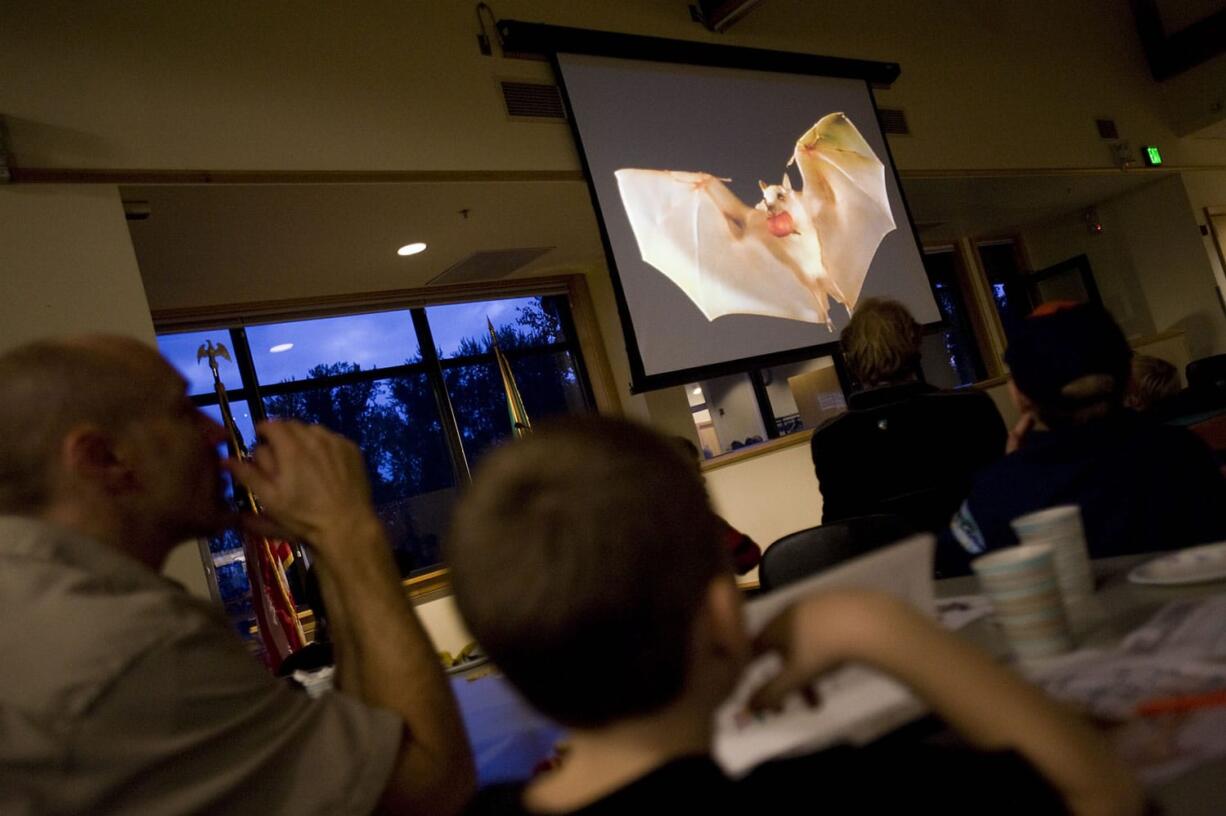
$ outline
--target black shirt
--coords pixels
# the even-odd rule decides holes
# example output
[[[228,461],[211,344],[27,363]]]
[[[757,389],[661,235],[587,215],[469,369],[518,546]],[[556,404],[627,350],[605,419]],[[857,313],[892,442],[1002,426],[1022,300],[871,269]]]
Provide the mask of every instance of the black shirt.
[[[1003,457],[1008,432],[990,396],[976,391],[945,391],[917,382],[856,392],[849,400],[849,411],[827,421],[816,430],[811,440],[811,453],[823,501],[823,524],[871,514],[896,515],[916,531],[946,531],[951,519],[969,492],[973,472]],[[943,553],[938,549],[938,572],[943,573]]]
[[[1084,425],[1028,434],[1021,449],[977,474],[969,499],[954,521],[955,533],[969,551],[985,551],[1017,543],[1009,521],[1031,512],[1063,504],[1079,504],[1091,558],[1178,548],[1226,539],[1226,482],[1205,443],[1184,428],[1160,425],[1132,411],[1124,410]]]
[[[879,814],[884,813],[1005,814],[1058,814],[1067,812],[1058,796],[1032,768],[1012,752],[980,753],[961,749],[914,745],[904,748],[835,748],[809,755],[765,763],[739,781],[728,779],[708,756],[675,759],[601,799],[573,812],[574,816],[650,816],[654,814],[721,814],[850,813]],[[478,793],[466,812],[470,816],[530,816],[522,802],[524,783],[489,786]]]

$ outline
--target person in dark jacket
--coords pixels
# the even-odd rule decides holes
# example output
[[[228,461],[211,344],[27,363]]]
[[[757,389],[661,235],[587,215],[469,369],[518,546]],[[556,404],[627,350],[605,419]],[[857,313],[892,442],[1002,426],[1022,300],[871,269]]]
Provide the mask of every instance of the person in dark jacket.
[[[1102,307],[1089,304],[1047,303],[1011,330],[1006,358],[1013,375],[1012,392],[1024,417],[1015,431],[1017,450],[977,475],[970,495],[953,522],[953,533],[970,555],[1017,543],[1009,521],[1033,511],[1064,504],[1080,505],[1090,556],[1096,557],[1171,549],[1226,539],[1226,482],[1205,445],[1187,429],[1162,425],[1125,407],[1132,352],[1118,325]]]
[[[812,436],[811,452],[823,501],[823,524],[875,513],[899,516],[917,531],[943,531],[969,491],[972,473],[1004,455],[1007,430],[991,398],[979,391],[942,391],[922,381],[920,365],[921,329],[905,307],[895,301],[872,298],[861,303],[841,336],[841,346],[849,372],[863,387],[849,397],[849,411],[823,423]],[[938,550],[938,572],[942,572],[943,548]]]

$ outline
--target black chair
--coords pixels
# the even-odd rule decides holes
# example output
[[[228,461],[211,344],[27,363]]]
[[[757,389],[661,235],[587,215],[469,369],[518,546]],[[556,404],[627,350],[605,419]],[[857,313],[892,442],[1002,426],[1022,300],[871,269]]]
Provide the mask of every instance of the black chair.
[[[1193,361],[1187,364],[1185,371],[1189,391],[1194,394],[1205,410],[1226,407],[1226,354],[1218,354]]]
[[[889,515],[870,515],[851,518],[795,532],[776,541],[766,548],[759,566],[759,578],[761,589],[767,591],[789,584],[904,538],[913,533],[913,528],[901,517]]]

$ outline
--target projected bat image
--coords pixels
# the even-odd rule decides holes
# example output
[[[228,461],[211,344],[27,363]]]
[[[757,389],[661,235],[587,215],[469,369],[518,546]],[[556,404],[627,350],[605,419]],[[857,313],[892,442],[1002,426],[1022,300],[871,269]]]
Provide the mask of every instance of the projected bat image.
[[[613,173],[643,261],[658,269],[681,289],[710,322],[726,314],[765,315],[824,324],[831,332],[830,298],[853,310],[874,256],[883,238],[896,227],[887,196],[884,167],[850,119],[842,113],[829,113],[800,137],[779,185],[759,184],[763,199],[754,206],[747,205],[724,183],[731,180],[701,172],[625,168]],[[788,168],[795,164],[801,176],[800,189],[793,187]]]

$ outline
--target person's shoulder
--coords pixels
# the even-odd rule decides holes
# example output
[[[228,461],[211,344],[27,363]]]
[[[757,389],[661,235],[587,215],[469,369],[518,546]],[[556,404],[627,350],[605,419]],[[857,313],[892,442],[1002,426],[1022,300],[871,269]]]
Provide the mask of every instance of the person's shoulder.
[[[888,811],[897,808],[910,810],[925,802],[939,806],[946,813],[981,813],[985,807],[995,813],[1021,814],[1063,812],[1057,795],[1030,765],[1014,752],[981,752],[961,747],[946,747],[887,739],[865,747],[842,746],[808,755],[764,763],[740,784],[754,787],[754,798],[763,803],[774,802],[783,805],[808,791],[820,790],[822,806],[836,812],[841,807],[853,807],[862,812]],[[1010,790],[1010,802],[1000,802],[998,790]]]

